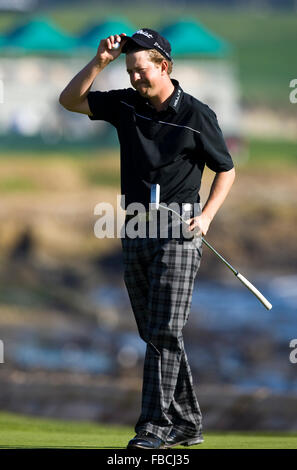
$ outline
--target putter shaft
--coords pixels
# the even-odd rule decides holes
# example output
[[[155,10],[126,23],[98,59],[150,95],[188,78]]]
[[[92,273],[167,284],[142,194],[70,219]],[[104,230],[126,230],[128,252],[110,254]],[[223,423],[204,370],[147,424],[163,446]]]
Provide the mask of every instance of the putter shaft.
[[[213,252],[236,276],[238,275],[238,271],[228,262],[224,259],[224,257],[217,252],[214,247],[207,242],[204,238],[203,236],[202,239],[203,243],[207,245]]]

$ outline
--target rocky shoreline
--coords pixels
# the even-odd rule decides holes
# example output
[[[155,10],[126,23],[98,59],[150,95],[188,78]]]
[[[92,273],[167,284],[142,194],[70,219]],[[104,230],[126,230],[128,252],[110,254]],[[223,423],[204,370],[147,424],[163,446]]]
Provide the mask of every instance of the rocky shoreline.
[[[77,375],[53,373],[12,371],[8,372],[1,370],[0,375],[1,390],[0,401],[0,409],[7,411],[31,415],[71,420],[94,421],[107,424],[118,424],[134,426],[140,412],[141,400],[141,379],[100,377],[96,378],[90,377],[85,374]],[[230,385],[224,386],[201,385],[195,387],[203,416],[205,430],[286,430],[297,430],[297,416],[291,411],[297,408],[297,398],[295,394],[288,395],[274,394],[265,389],[259,389],[252,393],[246,393]]]

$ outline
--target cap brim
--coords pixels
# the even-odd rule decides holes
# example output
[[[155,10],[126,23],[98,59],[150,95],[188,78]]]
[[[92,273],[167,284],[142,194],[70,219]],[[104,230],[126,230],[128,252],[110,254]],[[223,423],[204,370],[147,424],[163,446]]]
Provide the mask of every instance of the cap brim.
[[[145,49],[150,49],[152,48],[140,40],[135,40],[134,38],[127,36],[125,36],[126,41],[122,48],[122,53],[126,53],[127,51],[128,45],[132,44],[130,43],[132,42],[137,45],[142,47]]]

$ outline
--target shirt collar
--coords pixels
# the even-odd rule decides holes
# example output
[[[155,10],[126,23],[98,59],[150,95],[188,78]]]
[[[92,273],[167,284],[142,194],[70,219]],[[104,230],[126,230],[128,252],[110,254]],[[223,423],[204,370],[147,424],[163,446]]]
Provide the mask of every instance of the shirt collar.
[[[176,113],[178,113],[182,99],[183,93],[183,91],[179,84],[179,82],[175,79],[170,79],[173,84],[175,88],[173,93],[171,96],[167,106],[166,110],[171,110]],[[149,100],[145,100],[146,105],[153,109],[156,109],[150,104]]]
[[[172,82],[175,88],[175,89],[169,101],[168,106],[170,108],[177,113],[179,110],[182,99],[183,93],[183,91],[179,84],[179,82],[175,79],[171,79]]]

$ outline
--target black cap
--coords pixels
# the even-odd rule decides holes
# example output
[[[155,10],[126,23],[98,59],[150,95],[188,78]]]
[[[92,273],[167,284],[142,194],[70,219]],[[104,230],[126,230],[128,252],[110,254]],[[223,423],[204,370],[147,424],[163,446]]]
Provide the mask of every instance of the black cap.
[[[127,39],[122,49],[122,53],[126,53],[129,47],[133,42],[145,49],[155,49],[159,51],[166,59],[172,61],[171,55],[171,47],[169,41],[167,40],[157,32],[151,29],[146,28],[142,28],[134,33],[131,37],[126,35],[123,39]]]

